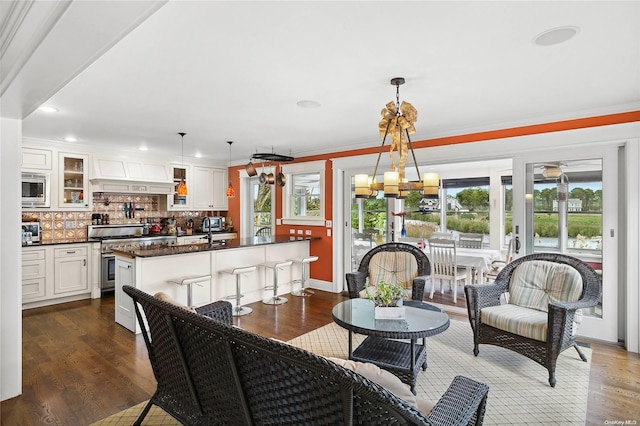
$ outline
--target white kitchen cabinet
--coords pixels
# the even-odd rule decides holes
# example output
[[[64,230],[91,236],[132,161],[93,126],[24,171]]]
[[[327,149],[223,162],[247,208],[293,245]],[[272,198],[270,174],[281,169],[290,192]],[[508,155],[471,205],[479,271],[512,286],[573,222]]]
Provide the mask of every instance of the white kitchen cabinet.
[[[54,251],[54,294],[59,294],[72,293],[84,291],[89,291],[89,266],[88,249],[87,244],[81,245],[69,245],[63,248],[56,248]]]
[[[45,248],[24,248],[22,252],[22,300],[25,302],[40,300],[46,296],[46,252]]]
[[[77,300],[90,298],[90,278],[94,270],[89,261],[92,247],[100,244],[78,243],[76,244],[65,244],[30,246],[22,247],[22,277],[23,309],[45,306]]]
[[[228,170],[223,170],[218,169],[213,171],[213,182],[212,209],[218,211],[224,211],[228,210],[228,199],[226,195],[226,192],[228,184]]]
[[[91,269],[90,278],[91,298],[96,299],[101,297],[101,266],[102,261],[101,250],[101,244],[97,242],[89,244],[91,255]]]
[[[190,210],[192,202],[192,200],[191,171],[190,166],[186,165],[172,165],[171,168],[173,180],[173,193],[168,195],[167,196],[167,210],[173,211]],[[177,187],[184,178],[189,194],[184,196],[177,195]]]
[[[51,170],[52,170],[52,151],[48,149],[30,148],[22,148],[22,169]]]
[[[116,256],[115,261],[115,322],[134,332],[139,332],[140,329],[136,319],[133,300],[121,289],[125,285],[136,287],[135,272],[135,260],[133,259]]]
[[[57,194],[58,208],[80,210],[90,210],[90,192],[88,189],[89,182],[88,178],[89,172],[89,156],[85,154],[74,154],[60,152],[58,160],[58,189]]]
[[[227,179],[227,171],[224,169],[218,169],[203,167],[194,166],[193,169],[192,189],[189,190],[193,192],[192,209],[199,210],[220,211],[224,211],[228,210],[228,204],[226,195]]]

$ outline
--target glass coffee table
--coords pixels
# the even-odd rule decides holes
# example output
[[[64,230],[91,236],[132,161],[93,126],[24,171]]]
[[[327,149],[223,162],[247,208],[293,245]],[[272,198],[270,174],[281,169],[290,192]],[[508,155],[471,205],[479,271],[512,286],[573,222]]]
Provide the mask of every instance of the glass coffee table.
[[[423,302],[413,301],[404,301],[406,315],[404,319],[374,319],[374,303],[367,299],[349,299],[334,306],[332,313],[332,320],[349,331],[349,359],[356,361],[369,362],[389,371],[398,377],[405,383],[410,385],[412,393],[416,394],[415,386],[420,365],[424,371],[427,367],[426,352],[426,337],[436,335],[444,331],[449,327],[450,321],[448,316],[443,310]],[[369,336],[352,352],[352,332]],[[410,342],[400,341],[390,339],[404,339]],[[422,337],[422,345],[416,342]]]

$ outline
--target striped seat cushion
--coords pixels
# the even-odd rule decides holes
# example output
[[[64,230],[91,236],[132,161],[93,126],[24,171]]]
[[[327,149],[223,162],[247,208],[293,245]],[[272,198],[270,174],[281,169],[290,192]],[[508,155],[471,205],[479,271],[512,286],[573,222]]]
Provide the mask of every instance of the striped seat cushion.
[[[502,305],[488,307],[481,309],[481,322],[492,327],[521,336],[539,341],[546,342],[547,338],[547,333],[548,313],[538,310],[511,304],[504,304]]]
[[[509,303],[515,305],[547,312],[549,303],[560,301],[571,302],[579,300],[583,290],[582,278],[576,269],[570,266],[553,262],[536,260],[523,263],[515,268],[512,274],[509,289]]]
[[[413,280],[418,274],[418,266],[415,257],[410,253],[398,251],[400,252],[379,252],[372,257],[369,264],[369,282],[371,286],[375,286],[383,281],[392,284],[399,284],[406,290],[411,290],[412,286]]]

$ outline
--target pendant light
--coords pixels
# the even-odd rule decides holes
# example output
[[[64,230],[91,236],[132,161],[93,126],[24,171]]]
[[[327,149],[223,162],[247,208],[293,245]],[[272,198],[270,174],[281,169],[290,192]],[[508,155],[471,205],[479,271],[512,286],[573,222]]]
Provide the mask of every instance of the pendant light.
[[[176,189],[177,195],[180,196],[184,196],[188,195],[188,190],[186,185],[184,176],[182,176],[182,178]],[[187,133],[181,132],[177,133],[181,136],[182,142],[181,154],[182,158],[182,167],[184,170],[184,137]]]
[[[231,181],[229,180],[228,186],[226,192],[226,197],[231,198],[235,197],[235,190],[232,185]],[[226,141],[229,145],[229,167],[231,163],[231,146],[233,142],[234,141]]]

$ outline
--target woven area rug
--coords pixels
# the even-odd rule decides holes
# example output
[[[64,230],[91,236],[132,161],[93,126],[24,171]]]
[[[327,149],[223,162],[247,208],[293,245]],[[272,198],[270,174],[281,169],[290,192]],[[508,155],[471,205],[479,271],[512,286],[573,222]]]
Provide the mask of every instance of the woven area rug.
[[[473,357],[472,333],[468,321],[452,321],[449,329],[439,335],[427,339],[428,369],[419,373],[416,389],[418,396],[434,401],[438,400],[456,375],[462,375],[488,384],[490,388],[484,425],[544,424],[549,425],[585,425],[591,354],[590,348],[581,348],[590,362],[582,362],[576,351],[570,348],[560,355],[556,369],[557,384],[555,388],[549,387],[547,370],[525,357],[504,349],[481,344],[479,357]],[[322,355],[346,358],[348,351],[348,331],[333,323],[289,341],[294,345]],[[145,406],[145,402],[94,424],[102,426],[116,426],[131,425]],[[144,425],[170,426],[180,424],[158,408],[154,406],[145,419]],[[354,335],[354,347],[363,340],[364,336]]]
[[[472,333],[469,322],[452,320],[449,328],[439,335],[427,338],[427,355],[428,369],[419,373],[416,389],[418,396],[435,402],[444,393],[455,376],[460,375],[488,384],[490,388],[484,425],[544,424],[585,425],[591,354],[590,348],[581,348],[589,361],[583,362],[575,350],[571,348],[563,352],[558,359],[556,371],[557,385],[552,389],[548,383],[548,373],[545,368],[523,356],[502,348],[481,344],[479,356],[474,358]],[[348,331],[333,323],[292,340],[292,344],[322,355],[346,358],[348,353]],[[363,340],[364,336],[354,334],[354,347]]]

